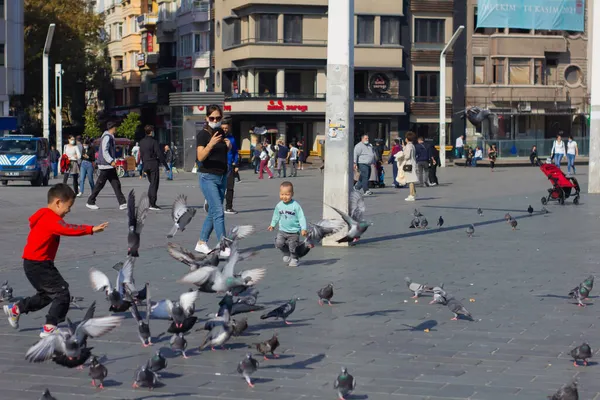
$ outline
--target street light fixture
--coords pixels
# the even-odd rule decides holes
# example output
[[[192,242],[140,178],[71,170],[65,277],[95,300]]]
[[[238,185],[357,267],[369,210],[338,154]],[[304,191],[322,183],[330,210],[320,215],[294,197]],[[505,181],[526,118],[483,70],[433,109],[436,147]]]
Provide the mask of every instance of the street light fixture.
[[[49,25],[46,40],[44,45],[43,54],[43,125],[43,134],[44,138],[49,139],[50,128],[49,127],[50,118],[49,101],[49,54],[55,29],[55,23]]]
[[[441,52],[440,57],[440,89],[439,91],[440,95],[439,106],[439,139],[441,168],[446,166],[446,90],[446,54],[454,45],[460,34],[461,34],[465,27],[461,24],[456,30],[450,40],[445,46]]]

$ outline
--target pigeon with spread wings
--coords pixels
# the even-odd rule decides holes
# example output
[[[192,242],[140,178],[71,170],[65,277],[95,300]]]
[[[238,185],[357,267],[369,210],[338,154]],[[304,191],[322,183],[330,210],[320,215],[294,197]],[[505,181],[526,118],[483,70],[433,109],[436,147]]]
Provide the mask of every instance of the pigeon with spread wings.
[[[196,213],[196,209],[188,207],[187,202],[187,196],[180,194],[176,199],[173,205],[172,212],[172,217],[174,224],[171,230],[167,235],[168,238],[172,238],[179,231],[184,231],[186,226],[189,224]]]
[[[354,242],[358,241],[372,223],[364,220],[365,205],[363,196],[361,192],[356,190],[353,190],[350,195],[349,204],[350,215],[334,207],[329,206],[340,215],[348,227],[348,231],[345,237],[342,238],[337,241],[338,243],[347,242]]]

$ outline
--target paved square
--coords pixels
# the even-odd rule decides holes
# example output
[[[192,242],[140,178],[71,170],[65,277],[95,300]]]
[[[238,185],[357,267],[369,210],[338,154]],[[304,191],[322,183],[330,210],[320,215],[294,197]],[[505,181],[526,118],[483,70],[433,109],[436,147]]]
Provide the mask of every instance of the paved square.
[[[406,204],[407,189],[375,189],[376,195],[367,199],[367,215],[375,224],[354,248],[314,248],[297,270],[282,265],[280,255],[273,247],[274,233],[266,232],[278,194],[279,179],[258,181],[251,171],[243,171],[241,184],[236,185],[235,207],[241,213],[226,217],[226,225],[255,224],[258,233],[243,242],[241,247],[260,250],[257,256],[238,264],[237,270],[265,266],[269,272],[259,286],[259,302],[273,308],[293,296],[301,297],[289,327],[271,320],[261,321],[258,313],[248,314],[250,327],[245,336],[231,340],[232,351],[190,351],[190,359],[171,358],[160,387],[152,391],[131,388],[134,370],[161,347],[168,348],[168,336],[163,334],[153,348],[143,349],[137,337],[136,327],[129,315],[120,328],[90,344],[109,370],[105,391],[93,389],[87,372],[66,369],[52,364],[28,364],[24,359],[25,350],[36,341],[45,312],[22,316],[20,332],[12,330],[4,320],[0,323],[0,399],[37,399],[47,386],[57,399],[109,398],[114,399],[158,399],[185,398],[287,400],[337,398],[331,385],[343,365],[358,379],[354,399],[480,399],[484,400],[543,399],[574,377],[579,379],[581,399],[600,399],[599,365],[574,368],[569,356],[570,349],[588,339],[593,350],[598,347],[598,306],[579,308],[566,298],[567,293],[588,275],[597,273],[600,257],[598,245],[600,197],[583,195],[581,205],[547,206],[551,213],[542,216],[540,199],[550,185],[538,168],[501,168],[492,173],[486,168],[450,168],[439,173],[441,187],[417,189],[418,202]],[[101,293],[93,293],[87,277],[90,266],[114,276],[111,266],[126,255],[126,217],[107,186],[98,200],[99,211],[89,211],[79,198],[67,220],[74,223],[111,222],[107,232],[89,237],[62,239],[57,266],[71,286],[72,295],[84,297],[83,309],[97,299],[97,315],[107,315],[109,309]],[[153,299],[174,298],[189,288],[176,282],[187,270],[166,253],[166,236],[171,224],[169,207],[178,193],[187,194],[190,204],[201,207],[203,200],[194,174],[179,174],[173,182],[161,181],[159,204],[166,206],[162,212],[150,212],[142,237],[141,256],[135,268],[136,283],[151,282]],[[27,217],[45,203],[46,189],[12,185],[0,188],[0,280],[9,280],[17,297],[33,293],[21,270],[20,258],[28,230]],[[434,285],[441,283],[473,313],[476,322],[449,320],[453,316],[445,306],[428,305],[429,297],[412,300],[403,277]],[[281,359],[261,362],[254,389],[249,389],[235,368],[252,343],[267,339],[274,332],[279,332]],[[296,195],[310,220],[321,218],[322,176],[314,168],[293,179]],[[191,249],[195,245],[205,213],[200,209],[191,225],[173,240]],[[335,283],[334,307],[318,306],[316,291],[329,282]],[[217,310],[217,295],[200,294],[197,314],[203,317]],[[432,228],[427,230],[409,230],[413,207],[419,207]],[[122,179],[124,190],[146,191],[147,183],[136,178]],[[153,320],[150,327],[155,338],[167,330],[167,321]],[[192,350],[202,342],[204,333],[192,331],[187,339]],[[518,218],[518,230],[513,232],[503,219],[506,212]],[[467,238],[464,229],[470,223],[477,225],[474,238]],[[588,169],[580,167],[578,176],[585,189]],[[435,230],[435,224],[440,214],[446,220],[443,230]],[[82,310],[71,310],[69,316],[76,321],[84,315]],[[530,203],[536,211],[530,218],[525,210]],[[476,208],[481,207],[485,215],[477,216]]]

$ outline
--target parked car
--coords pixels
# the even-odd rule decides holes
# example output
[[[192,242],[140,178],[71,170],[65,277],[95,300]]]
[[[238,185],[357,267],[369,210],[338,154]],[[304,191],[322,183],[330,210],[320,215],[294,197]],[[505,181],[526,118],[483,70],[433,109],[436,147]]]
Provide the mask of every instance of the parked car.
[[[25,135],[10,135],[8,136],[0,137],[0,181],[2,185],[6,186],[9,181],[30,181],[32,186],[47,186],[49,182],[52,170],[50,156],[48,140],[44,138]]]

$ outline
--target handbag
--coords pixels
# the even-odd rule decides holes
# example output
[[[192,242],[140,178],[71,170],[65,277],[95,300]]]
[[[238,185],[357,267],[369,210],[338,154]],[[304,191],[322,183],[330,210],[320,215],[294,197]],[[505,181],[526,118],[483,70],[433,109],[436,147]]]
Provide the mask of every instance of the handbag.
[[[403,164],[402,170],[405,172],[412,172],[412,165],[410,164],[405,164],[404,166]]]

